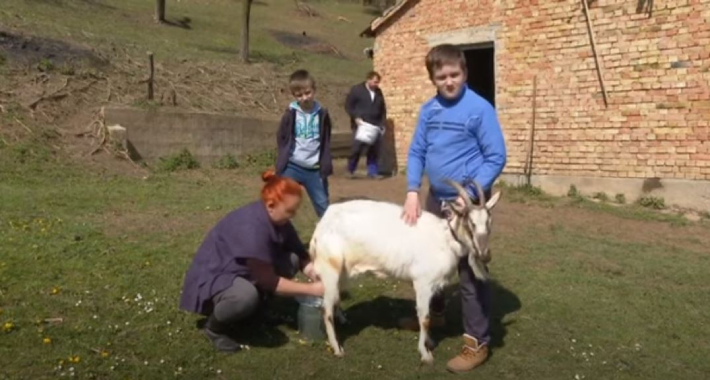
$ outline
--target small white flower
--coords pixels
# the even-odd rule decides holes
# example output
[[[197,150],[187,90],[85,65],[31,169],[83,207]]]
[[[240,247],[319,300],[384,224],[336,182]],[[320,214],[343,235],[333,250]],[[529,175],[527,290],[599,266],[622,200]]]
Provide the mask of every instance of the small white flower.
[[[580,380],[581,379],[580,375],[576,374],[575,375],[575,380]]]
[[[217,369],[216,372],[218,375],[222,373],[223,372],[219,369]]]
[[[115,366],[110,366],[110,370],[113,371],[115,370]]]
[[[167,321],[167,324],[168,326],[171,325],[171,321]]]
[[[92,319],[93,318],[94,319],[98,319],[98,316],[97,315],[93,315]]]
[[[148,361],[144,361],[144,365],[148,366],[147,365],[150,363]]]
[[[128,325],[127,326],[131,323],[128,321],[124,323],[126,324],[124,325]]]
[[[75,371],[74,370],[74,367],[70,367],[68,370],[71,372]]]
[[[576,339],[572,339],[572,341],[571,339],[572,343],[576,343]]]

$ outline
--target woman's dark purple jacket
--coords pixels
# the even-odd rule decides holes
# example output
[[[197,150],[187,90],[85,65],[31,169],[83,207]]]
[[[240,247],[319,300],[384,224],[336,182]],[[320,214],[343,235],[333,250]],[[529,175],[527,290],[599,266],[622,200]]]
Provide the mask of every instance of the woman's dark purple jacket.
[[[211,300],[214,295],[230,287],[237,276],[253,281],[244,260],[251,257],[272,264],[282,255],[288,255],[292,252],[297,254],[303,260],[307,259],[307,253],[294,228],[290,222],[282,226],[276,226],[270,220],[265,204],[260,200],[232,211],[216,224],[208,234],[199,248],[185,277],[180,302],[180,308],[188,311],[207,315],[211,314],[213,307]]]

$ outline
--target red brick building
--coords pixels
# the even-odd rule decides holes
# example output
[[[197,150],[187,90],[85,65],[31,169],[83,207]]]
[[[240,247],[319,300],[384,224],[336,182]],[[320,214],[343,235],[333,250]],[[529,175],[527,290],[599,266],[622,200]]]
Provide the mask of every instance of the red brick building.
[[[623,192],[630,200],[647,193],[665,198],[667,204],[710,210],[710,9],[710,0],[671,0],[653,3],[646,0],[595,0],[588,5],[588,24],[583,0],[401,0],[376,20],[362,34],[375,38],[373,58],[375,69],[383,75],[382,84],[393,125],[396,154],[400,169],[405,166],[407,153],[420,105],[435,93],[424,66],[424,56],[431,47],[441,43],[453,43],[465,49],[469,67],[469,84],[497,108],[506,139],[509,156],[503,179],[519,182],[526,171],[533,118],[535,126],[532,162],[532,182],[547,191],[562,194],[573,184],[584,193],[603,191],[610,196]]]

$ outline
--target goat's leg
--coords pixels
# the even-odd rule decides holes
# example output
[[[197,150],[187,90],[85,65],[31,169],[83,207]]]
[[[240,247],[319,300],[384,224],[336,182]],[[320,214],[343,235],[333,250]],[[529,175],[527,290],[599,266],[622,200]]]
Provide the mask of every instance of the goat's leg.
[[[420,334],[418,348],[421,355],[421,361],[426,364],[433,364],[433,356],[429,348],[433,346],[433,343],[429,335],[430,319],[429,311],[430,301],[434,293],[431,285],[427,282],[415,282],[414,287],[416,294],[416,303],[417,311],[420,327]]]
[[[323,300],[323,312],[324,322],[329,343],[336,356],[340,357],[344,355],[344,350],[338,343],[334,327],[334,308],[339,304],[339,274],[332,269],[328,268],[320,273],[321,280],[325,289]]]

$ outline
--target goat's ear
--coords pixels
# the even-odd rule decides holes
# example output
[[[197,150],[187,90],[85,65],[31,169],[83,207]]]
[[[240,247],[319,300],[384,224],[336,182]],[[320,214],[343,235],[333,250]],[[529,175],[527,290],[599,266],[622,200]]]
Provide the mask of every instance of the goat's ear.
[[[489,210],[493,209],[499,200],[502,192],[498,191],[488,200],[485,206],[488,210]]]

